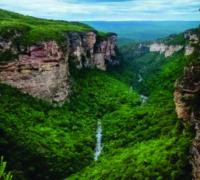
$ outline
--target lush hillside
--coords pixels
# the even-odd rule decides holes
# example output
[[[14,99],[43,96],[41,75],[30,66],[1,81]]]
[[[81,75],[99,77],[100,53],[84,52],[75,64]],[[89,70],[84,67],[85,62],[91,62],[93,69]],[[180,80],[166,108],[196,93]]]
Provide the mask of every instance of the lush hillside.
[[[103,72],[84,70],[80,72],[73,72],[74,76],[74,87],[71,101],[62,107],[54,107],[46,103],[23,94],[16,90],[5,85],[1,85],[0,92],[1,96],[0,101],[0,117],[1,121],[0,126],[1,131],[0,148],[1,153],[5,156],[8,161],[9,168],[17,179],[60,179],[64,177],[70,179],[143,179],[144,175],[147,179],[190,179],[190,167],[188,163],[188,151],[190,143],[190,138],[189,131],[184,129],[177,118],[174,110],[173,93],[173,84],[175,79],[181,75],[182,69],[187,61],[180,53],[165,62],[157,76],[152,76],[147,79],[144,85],[149,83],[148,91],[150,95],[148,102],[142,105],[136,93],[128,86],[116,79],[114,75]],[[95,132],[98,119],[101,119],[103,127],[103,151],[98,162],[94,163]],[[78,173],[75,176],[67,177],[74,173]],[[175,69],[179,66],[178,70]]]
[[[191,179],[191,168],[189,164],[189,147],[191,142],[190,139],[191,137],[189,128],[185,130],[176,116],[173,98],[174,83],[177,77],[181,76],[184,65],[186,65],[188,60],[184,57],[182,53],[179,53],[165,61],[158,69],[148,76],[143,83],[145,90],[149,95],[147,103],[134,108],[124,107],[124,111],[118,110],[108,115],[103,118],[104,132],[104,153],[98,162],[90,166],[78,174],[68,179],[144,179],[144,177],[147,179]],[[140,57],[137,61],[145,62]],[[153,55],[149,54],[149,58]],[[142,88],[138,91],[142,92]]]
[[[71,180],[122,179],[127,180],[135,179],[139,180],[148,179],[178,179],[191,180],[191,171],[189,149],[193,136],[190,125],[183,125],[176,115],[173,93],[175,81],[182,76],[184,67],[197,59],[195,52],[189,57],[184,56],[184,52],[180,51],[167,58],[157,53],[149,53],[146,47],[136,42],[121,47],[121,54],[116,53],[122,64],[114,68],[112,62],[114,47],[100,55],[106,56],[109,51],[111,60],[108,71],[100,71],[95,68],[86,68],[78,69],[73,60],[78,57],[69,57],[69,62],[62,62],[70,65],[65,67],[64,72],[69,75],[70,93],[69,99],[61,106],[49,103],[33,97],[5,84],[0,83],[0,155],[4,156],[7,162],[7,170],[12,173],[14,179],[19,180],[41,180],[58,180],[66,178]],[[0,10],[0,37],[14,41],[16,47],[53,39],[61,43],[65,32],[74,31],[72,32],[94,31],[90,26],[78,23],[40,19]],[[102,130],[102,151],[97,161],[94,160],[99,122],[101,122]],[[169,44],[180,43],[188,43],[183,38],[183,34],[162,40]],[[12,59],[12,54],[6,51],[0,53],[0,62],[6,59]],[[5,163],[1,162],[0,171],[0,180],[2,175],[10,179],[10,174],[5,172]],[[86,61],[87,56],[93,56],[89,50],[79,55],[80,61]],[[76,41],[76,35],[71,40],[76,49],[82,41]],[[99,48],[93,45],[98,54],[100,49],[106,43],[101,43]],[[28,76],[18,76],[25,79],[31,74],[24,74]],[[13,71],[12,67],[10,72],[4,76],[11,75]],[[45,73],[38,68],[38,73]],[[31,72],[34,77],[34,67]],[[52,70],[46,66],[48,72]],[[106,46],[111,45],[110,40]],[[100,33],[101,37],[106,34]],[[44,61],[49,63],[48,58]],[[149,96],[144,99],[144,95]]]
[[[5,85],[1,85],[0,92],[1,96],[0,101],[0,127],[1,131],[0,146],[0,153],[4,155],[8,161],[8,165],[9,169],[13,170],[13,174],[20,179],[26,178],[35,179],[60,179],[78,171],[92,162],[94,157],[95,134],[97,119],[102,119],[115,111],[125,111],[124,107],[135,108],[138,97],[134,92],[130,92],[128,87],[124,84],[108,75],[102,72],[88,70],[87,72],[81,72],[77,74],[72,98],[69,104],[67,103],[61,108],[53,106],[24,94],[12,88]]]
[[[7,43],[12,42],[12,49],[6,48],[6,50],[0,52],[0,63],[2,63],[16,59],[20,53],[23,54],[27,54],[27,49],[30,45],[34,44],[38,44],[44,41],[54,40],[58,42],[61,46],[63,48],[67,46],[68,39],[67,32],[80,32],[95,31],[94,29],[87,25],[81,23],[75,22],[49,20],[27,16],[0,9],[0,41],[5,39]],[[106,34],[98,32],[101,36]],[[6,46],[5,43],[1,44]],[[4,48],[0,46],[0,49]]]
[[[48,40],[55,40],[60,41],[64,38],[64,33],[67,32],[73,31],[73,32],[94,31],[94,29],[87,25],[81,23],[75,22],[59,21],[42,19],[29,16],[23,16],[23,15],[7,11],[0,9],[0,36],[6,37],[10,38],[9,37],[13,35],[13,32],[18,31],[18,33],[20,33],[25,34],[17,40],[20,41],[20,44],[24,43],[27,44],[35,43],[39,41]]]

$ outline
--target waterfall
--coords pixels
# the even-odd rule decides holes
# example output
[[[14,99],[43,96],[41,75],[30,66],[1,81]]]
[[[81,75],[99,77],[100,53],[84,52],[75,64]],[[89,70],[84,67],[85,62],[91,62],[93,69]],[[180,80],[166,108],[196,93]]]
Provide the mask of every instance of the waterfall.
[[[145,104],[147,102],[148,98],[148,97],[143,95],[142,93],[140,96],[140,97],[142,104]],[[140,84],[143,80],[144,82],[144,80],[141,74],[138,74],[138,81]]]
[[[140,97],[140,98],[142,102],[142,104],[146,103],[146,102],[148,99],[148,97],[141,94]]]
[[[101,122],[99,119],[97,123],[96,138],[96,145],[95,149],[94,160],[97,161],[101,153],[102,149],[102,127]]]
[[[142,78],[141,74],[138,74],[138,81],[139,83],[143,81],[143,76]]]

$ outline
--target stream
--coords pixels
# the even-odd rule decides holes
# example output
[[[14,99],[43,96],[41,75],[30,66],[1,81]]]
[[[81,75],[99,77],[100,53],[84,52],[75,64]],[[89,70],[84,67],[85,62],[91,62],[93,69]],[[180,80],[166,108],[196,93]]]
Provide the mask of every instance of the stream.
[[[141,74],[138,74],[138,81],[140,84],[143,80],[143,76],[142,78]]]
[[[148,98],[148,97],[141,94],[140,97],[142,104],[145,104],[147,102]]]
[[[94,160],[97,161],[101,153],[102,149],[102,125],[100,120],[99,119],[97,123],[96,138],[96,144],[94,156]]]
[[[147,102],[148,98],[148,97],[142,94],[140,94],[140,98],[143,105],[144,104]],[[144,81],[144,79],[141,74],[138,74],[138,83],[140,83]]]
[[[96,137],[96,143],[94,155],[94,160],[97,161],[101,153],[103,148],[102,145],[102,125],[101,120],[98,120],[97,122]],[[148,97],[142,94],[141,93],[140,97],[142,104],[145,104],[147,102],[148,98]],[[139,78],[138,82],[141,83],[143,81],[143,77],[139,74]],[[131,87],[130,85],[130,91],[134,90],[133,89],[132,85]]]

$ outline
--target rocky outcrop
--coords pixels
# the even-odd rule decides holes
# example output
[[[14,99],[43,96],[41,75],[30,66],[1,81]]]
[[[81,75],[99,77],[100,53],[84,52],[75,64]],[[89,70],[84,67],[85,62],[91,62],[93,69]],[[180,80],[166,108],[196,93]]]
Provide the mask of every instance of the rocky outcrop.
[[[52,102],[64,102],[68,97],[70,93],[70,80],[69,61],[75,64],[77,69],[86,68],[97,68],[105,71],[109,64],[117,64],[119,63],[116,58],[116,42],[117,38],[116,34],[110,34],[103,38],[98,36],[96,32],[84,32],[80,33],[72,32],[64,34],[66,40],[59,44],[55,41],[42,42],[29,46],[24,46],[20,44],[14,45],[13,40],[15,37],[20,36],[18,33],[14,34],[10,39],[6,39],[0,38],[0,53],[8,52],[17,55],[18,58],[16,58],[11,61],[4,61],[0,60],[0,82],[16,87],[24,92],[36,97]]]
[[[185,54],[186,56],[190,55],[194,52],[195,48],[193,48],[199,44],[198,30],[194,29],[195,30],[189,30],[184,33],[184,38],[188,40],[188,43],[185,47]]]
[[[193,177],[194,180],[199,180],[200,178],[200,62],[200,56],[199,52],[200,46],[199,41],[200,43],[199,30],[200,29],[195,29],[187,31],[186,31],[184,35],[185,39],[187,39],[187,44],[185,47],[185,55],[190,55],[194,53],[193,62],[192,64],[184,69],[183,77],[179,80],[178,79],[175,85],[176,88],[174,94],[174,99],[176,107],[176,111],[178,116],[178,118],[182,119],[184,125],[191,125],[193,128],[194,138],[190,150],[191,158],[192,156],[191,162],[193,169],[192,173]]]
[[[193,64],[192,64],[184,69],[183,77],[179,80],[178,79],[175,85],[176,88],[174,94],[174,99],[176,107],[176,111],[178,116],[178,118],[182,119],[183,123],[186,125],[190,124],[193,128],[194,137],[190,151],[192,157],[191,162],[193,169],[192,173],[193,177],[194,180],[199,180],[200,178],[200,56],[199,51],[200,47],[199,40],[200,39],[199,34],[199,29],[193,29],[195,30],[190,30],[185,32],[185,37],[188,41],[188,43],[185,48],[185,55],[191,55],[195,50],[195,59],[193,59]]]
[[[194,47],[190,45],[186,45],[185,48],[185,56],[187,56],[191,55],[194,51]]]
[[[54,101],[58,102],[63,101],[69,95],[69,90],[68,61],[67,56],[64,54],[55,41],[50,41],[48,42],[44,42],[40,44],[29,47],[28,54],[20,54],[17,60],[6,64],[0,65],[0,81],[13,86],[36,97],[44,99],[48,101]]]
[[[198,44],[199,42],[198,33],[195,32],[195,30],[189,30],[185,32],[184,35],[185,39],[187,39],[191,42],[190,43],[194,44]]]
[[[116,46],[117,38],[116,34],[111,34],[106,37],[101,39],[97,36],[95,32],[81,33],[76,33],[72,32],[74,33],[69,33],[70,45],[70,57],[72,57],[73,58],[77,68],[80,69],[84,67],[95,67],[102,70],[106,70],[108,64],[112,64],[114,63],[118,64],[119,62],[116,58]]]
[[[195,30],[189,30],[184,33],[185,44],[183,45],[178,44],[178,43],[175,45],[166,44],[165,42],[155,42],[151,44],[150,43],[149,50],[151,52],[159,52],[160,54],[164,54],[166,58],[171,56],[176,52],[180,51],[180,50],[184,49],[185,53],[186,57],[187,56],[191,55],[194,51],[194,45],[197,45],[199,43],[199,39],[198,34]]]
[[[176,89],[174,93],[174,98],[176,106],[176,111],[179,118],[183,120],[184,124],[188,124],[188,123],[194,127],[195,138],[194,139],[192,144],[191,151],[192,158],[191,163],[193,167],[193,173],[192,173],[195,180],[199,180],[200,178],[200,63],[199,63],[186,68],[185,69],[183,79],[176,82]]]
[[[175,52],[181,51],[179,50],[183,49],[183,46],[181,45],[167,45],[163,43],[154,43],[150,45],[150,52],[160,52],[158,53],[163,54],[166,56],[164,57],[168,57],[172,56]]]

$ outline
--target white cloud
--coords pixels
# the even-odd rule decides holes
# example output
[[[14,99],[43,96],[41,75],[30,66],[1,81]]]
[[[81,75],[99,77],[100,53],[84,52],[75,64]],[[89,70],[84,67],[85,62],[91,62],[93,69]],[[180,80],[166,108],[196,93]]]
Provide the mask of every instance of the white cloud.
[[[89,2],[86,1],[79,3],[77,1],[69,0],[19,0],[0,0],[0,7],[4,9],[12,10],[24,14],[31,15],[39,17],[43,17],[56,19],[79,20],[169,20],[200,20],[200,13],[197,11],[200,7],[200,1],[198,0],[138,0],[115,2],[105,2],[97,3],[89,1]]]

